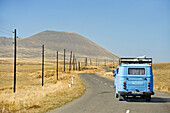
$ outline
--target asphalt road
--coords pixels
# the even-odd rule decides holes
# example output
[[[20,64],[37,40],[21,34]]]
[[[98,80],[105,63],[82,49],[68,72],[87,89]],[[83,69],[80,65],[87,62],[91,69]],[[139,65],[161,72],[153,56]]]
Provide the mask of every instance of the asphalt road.
[[[170,95],[163,93],[159,92],[155,92],[155,94],[156,95],[152,96],[151,102],[145,102],[139,99],[137,101],[133,101],[133,100],[129,102],[125,101],[118,101],[118,99],[116,99],[114,94],[113,83],[111,80],[104,78],[101,77],[95,74],[90,74],[84,73],[79,75],[83,80],[86,86],[86,90],[85,94],[81,97],[73,101],[66,104],[61,107],[54,110],[50,111],[50,113],[170,113]]]

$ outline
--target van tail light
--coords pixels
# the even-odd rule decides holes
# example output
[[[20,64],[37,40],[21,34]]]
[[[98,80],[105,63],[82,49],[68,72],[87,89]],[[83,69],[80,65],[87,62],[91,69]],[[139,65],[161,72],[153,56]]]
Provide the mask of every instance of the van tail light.
[[[148,82],[148,89],[150,89],[150,82]]]
[[[123,89],[127,88],[125,86],[125,84],[127,83],[123,82]]]

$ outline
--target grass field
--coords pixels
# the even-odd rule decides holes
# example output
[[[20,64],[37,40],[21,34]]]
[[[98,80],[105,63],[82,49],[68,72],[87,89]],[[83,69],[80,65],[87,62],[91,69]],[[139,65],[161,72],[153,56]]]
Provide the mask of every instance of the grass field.
[[[20,59],[17,64],[17,86],[16,93],[13,93],[13,60],[11,59],[1,59],[0,62],[0,112],[45,112],[53,108],[55,108],[64,104],[82,95],[85,89],[85,87],[77,72],[67,72],[68,68],[66,68],[66,72],[62,72],[63,68],[59,66],[59,80],[56,80],[55,65],[57,64],[51,60],[46,60],[45,63],[45,84],[42,88],[41,83],[42,85],[41,78],[41,59]],[[71,76],[72,78],[74,73],[74,83],[73,83],[71,88],[68,87],[69,82],[71,82]]]
[[[104,72],[106,71],[100,68],[103,66],[92,66],[82,67],[82,71],[74,71],[68,72],[68,65],[66,65],[66,72],[63,72],[63,62],[59,62],[59,80],[56,80],[56,75],[55,68],[56,64],[54,59],[50,59],[45,61],[45,84],[42,88],[41,83],[41,59],[22,59],[18,60],[17,65],[17,86],[16,93],[13,93],[13,59],[0,59],[0,112],[46,112],[50,110],[60,106],[81,96],[85,92],[85,87],[82,80],[78,75],[80,73],[96,73],[101,76],[114,80],[112,72]],[[154,90],[170,93],[170,63],[153,63],[154,85]],[[68,87],[69,82],[71,82],[71,76],[72,78],[74,73],[74,82],[71,88]],[[114,69],[118,65],[116,64],[111,68]]]
[[[78,75],[80,73],[94,73],[100,71],[99,67],[94,66],[90,66],[84,67],[83,66],[81,71],[73,71],[69,72],[68,69],[68,65],[66,65],[66,72],[63,72],[63,61],[59,61],[59,80],[56,80],[56,64],[55,59],[51,59],[45,60],[45,80],[44,85],[42,88],[41,63],[41,59],[21,59],[17,60],[17,86],[16,93],[13,93],[13,60],[11,59],[0,59],[0,112],[45,112],[60,106],[79,97],[84,94],[85,88],[85,87],[81,79]],[[71,88],[69,88],[69,81],[71,84],[71,77],[73,77],[74,81]]]
[[[153,73],[154,77],[153,75],[154,83],[154,90],[165,92],[170,94],[170,63],[153,63]]]

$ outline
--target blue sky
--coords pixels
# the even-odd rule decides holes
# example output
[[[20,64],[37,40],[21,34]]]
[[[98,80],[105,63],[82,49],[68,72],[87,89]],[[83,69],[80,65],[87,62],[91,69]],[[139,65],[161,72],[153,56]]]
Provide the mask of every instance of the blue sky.
[[[0,0],[0,36],[13,37],[12,31],[15,27],[18,31],[18,37],[24,38],[45,30],[50,30],[71,32],[75,32],[80,34],[93,41],[99,45],[120,56],[125,57],[132,57],[145,55],[153,58],[154,62],[170,62],[170,0]]]

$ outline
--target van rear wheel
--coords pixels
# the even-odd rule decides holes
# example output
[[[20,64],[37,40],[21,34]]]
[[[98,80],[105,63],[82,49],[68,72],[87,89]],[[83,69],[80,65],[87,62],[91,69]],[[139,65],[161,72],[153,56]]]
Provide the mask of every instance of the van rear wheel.
[[[121,96],[119,93],[118,95],[119,101],[124,101],[124,96]]]
[[[115,97],[118,98],[120,96],[116,93],[115,92]]]
[[[144,98],[146,98],[146,102],[150,102],[151,100],[151,95],[148,95]]]

